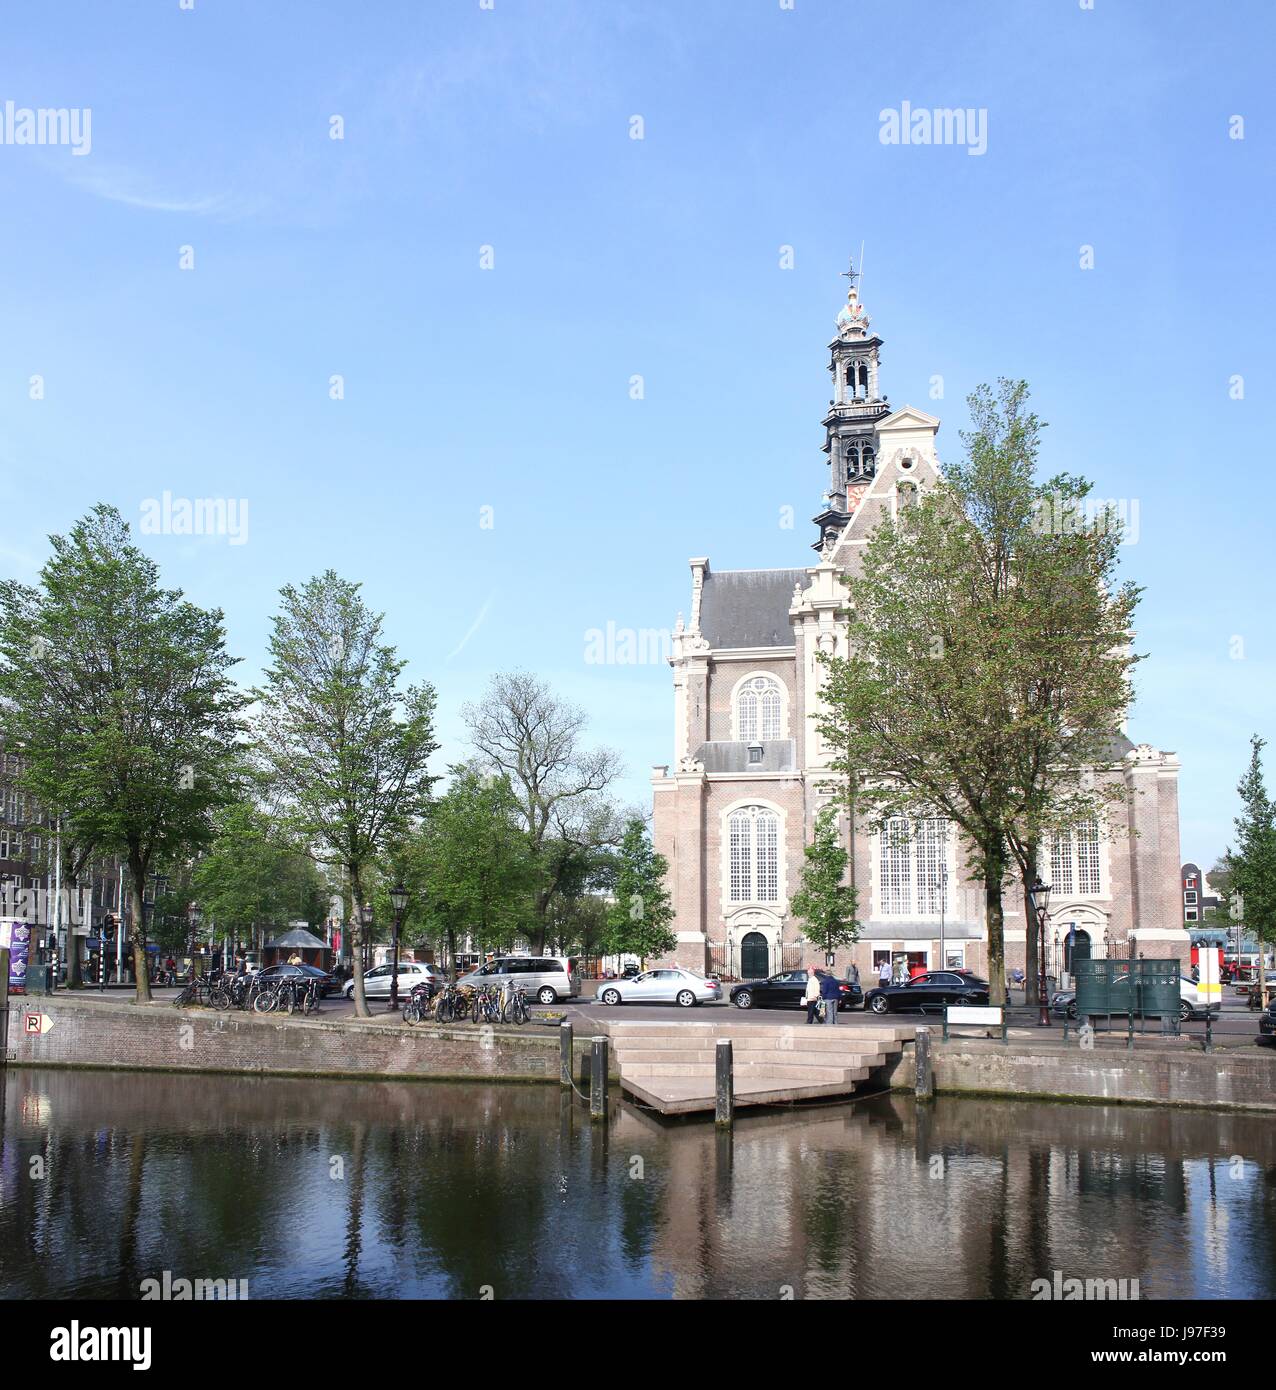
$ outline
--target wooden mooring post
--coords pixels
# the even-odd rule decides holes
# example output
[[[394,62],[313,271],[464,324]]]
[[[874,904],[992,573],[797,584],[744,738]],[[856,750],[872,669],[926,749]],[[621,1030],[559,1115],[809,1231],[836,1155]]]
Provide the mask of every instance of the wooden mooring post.
[[[924,1026],[916,1028],[915,1041],[915,1096],[919,1099],[932,1099],[934,1094],[933,1063],[931,1049],[931,1037],[929,1028]]]
[[[608,1112],[608,1040],[605,1036],[592,1038],[590,1066],[590,1121],[606,1121]]]
[[[715,1107],[715,1122],[717,1126],[729,1128],[733,1123],[734,1101],[733,1070],[733,1049],[731,1039],[718,1039],[716,1045]]]

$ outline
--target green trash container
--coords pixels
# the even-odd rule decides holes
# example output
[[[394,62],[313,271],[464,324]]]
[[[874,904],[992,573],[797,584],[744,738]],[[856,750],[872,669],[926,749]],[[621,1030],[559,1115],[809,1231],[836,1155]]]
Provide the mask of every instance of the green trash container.
[[[28,995],[49,995],[52,991],[52,966],[48,964],[41,964],[37,963],[28,965],[25,977],[25,990]]]

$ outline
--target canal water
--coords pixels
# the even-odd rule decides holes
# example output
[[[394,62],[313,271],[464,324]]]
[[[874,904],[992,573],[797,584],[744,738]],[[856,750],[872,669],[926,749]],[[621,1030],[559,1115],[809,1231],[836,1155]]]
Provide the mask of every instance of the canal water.
[[[740,1117],[732,1136],[701,1122],[669,1123],[617,1102],[605,1130],[554,1087],[326,1081],[16,1070],[5,1081],[0,1187],[0,1297],[138,1297],[144,1280],[246,1280],[247,1297],[658,1298],[1032,1298],[1034,1280],[1138,1280],[1139,1298],[1276,1297],[1276,1124],[1272,1118],[1124,1107],[940,1098],[928,1107],[897,1097]]]

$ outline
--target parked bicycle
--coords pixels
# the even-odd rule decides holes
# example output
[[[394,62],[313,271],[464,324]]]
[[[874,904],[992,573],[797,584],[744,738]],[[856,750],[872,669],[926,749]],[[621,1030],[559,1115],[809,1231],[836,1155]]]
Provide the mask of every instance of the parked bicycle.
[[[196,975],[184,986],[172,1003],[177,1007],[185,1007],[192,1004],[207,1005],[211,1002],[212,990],[206,978],[202,976]]]
[[[530,1021],[530,1012],[525,993],[521,987],[515,984],[508,989],[503,1000],[502,1011],[503,1020],[520,1026]]]

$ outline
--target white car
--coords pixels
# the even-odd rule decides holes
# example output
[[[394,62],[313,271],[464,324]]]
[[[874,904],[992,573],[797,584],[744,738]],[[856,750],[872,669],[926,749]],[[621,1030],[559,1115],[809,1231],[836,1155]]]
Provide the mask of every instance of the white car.
[[[642,1003],[674,1003],[687,1008],[703,1003],[723,1001],[722,983],[715,978],[710,979],[683,968],[661,968],[644,972],[632,978],[607,981],[599,991],[597,996],[603,1004],[618,1005],[625,1002]]]
[[[435,988],[442,984],[446,977],[436,966],[423,962],[400,961],[398,976],[398,996],[401,1001],[405,1001],[413,986],[419,983],[428,982]],[[389,963],[367,971],[364,975],[365,997],[370,998],[390,998],[393,968]],[[354,982],[352,978],[344,987],[343,993],[347,999],[354,999]]]

